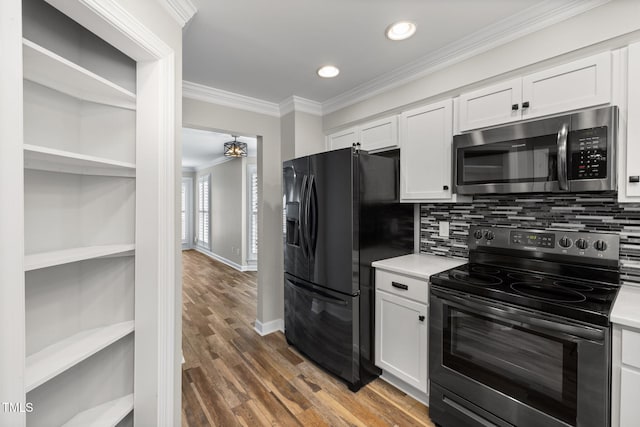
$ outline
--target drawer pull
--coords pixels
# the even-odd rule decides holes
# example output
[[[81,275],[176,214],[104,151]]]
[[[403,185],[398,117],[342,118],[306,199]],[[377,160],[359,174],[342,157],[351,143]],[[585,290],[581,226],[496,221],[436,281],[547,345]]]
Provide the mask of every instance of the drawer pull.
[[[404,290],[408,290],[408,285],[407,285],[400,283],[396,282],[392,282],[392,286],[396,288]]]
[[[640,176],[629,176],[629,182],[632,183],[639,183],[640,181]]]

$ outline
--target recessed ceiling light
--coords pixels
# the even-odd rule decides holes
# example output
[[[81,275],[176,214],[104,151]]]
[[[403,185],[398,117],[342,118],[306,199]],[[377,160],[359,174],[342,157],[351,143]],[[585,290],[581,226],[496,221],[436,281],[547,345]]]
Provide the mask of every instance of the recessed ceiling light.
[[[335,77],[339,74],[340,70],[336,67],[332,65],[327,65],[323,66],[317,70],[317,74],[321,77],[326,78],[331,78]]]
[[[412,36],[416,31],[416,26],[413,22],[407,21],[401,21],[390,25],[386,30],[386,36],[391,40],[395,41],[404,40]]]

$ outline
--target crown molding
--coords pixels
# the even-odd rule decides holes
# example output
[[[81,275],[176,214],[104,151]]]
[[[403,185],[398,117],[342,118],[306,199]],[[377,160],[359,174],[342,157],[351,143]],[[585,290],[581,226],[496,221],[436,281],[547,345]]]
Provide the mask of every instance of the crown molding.
[[[194,99],[210,103],[277,117],[283,116],[295,110],[319,116],[322,116],[322,108],[321,103],[296,96],[291,96],[279,104],[219,89],[188,81],[183,81],[183,97]]]
[[[176,22],[183,28],[190,21],[197,11],[197,7],[193,4],[191,0],[160,0],[162,4]]]
[[[183,97],[220,105],[271,116],[280,117],[280,108],[278,104],[247,96],[219,89],[188,81],[183,81]]]
[[[294,111],[303,112],[314,115],[322,116],[323,112],[321,103],[311,100],[300,97],[294,95],[286,99],[279,104],[280,111],[280,115],[283,116],[290,113]]]
[[[548,0],[509,17],[446,46],[426,56],[327,100],[322,103],[322,113],[328,114],[373,97],[377,95],[410,82],[447,67],[554,24],[563,21],[609,2],[612,0],[573,0],[562,2],[555,0]]]

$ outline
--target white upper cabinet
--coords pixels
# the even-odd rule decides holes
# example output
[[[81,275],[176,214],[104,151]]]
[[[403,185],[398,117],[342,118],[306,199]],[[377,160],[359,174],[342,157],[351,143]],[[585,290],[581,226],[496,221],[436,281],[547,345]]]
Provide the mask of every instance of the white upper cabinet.
[[[359,141],[359,132],[357,127],[353,127],[348,129],[328,135],[327,138],[327,149],[332,150],[350,147],[355,144]]]
[[[452,99],[432,104],[402,113],[400,120],[401,176],[400,180],[401,194],[401,201],[406,202],[435,201],[452,201],[452,174],[451,167],[453,118],[452,113]]]
[[[460,131],[464,131],[506,123],[600,105],[608,104],[611,100],[612,72],[611,52],[605,52],[600,54],[578,60],[519,78],[460,95],[458,115]]]
[[[397,127],[398,121],[397,116],[392,116],[367,123],[360,126],[360,139],[361,149],[368,151],[387,149],[393,148],[398,146],[398,131]]]
[[[460,95],[459,102],[459,115],[460,127],[462,131],[494,125],[498,123],[506,123],[522,119],[519,107],[522,97],[522,81],[519,77],[518,79],[508,81]]]
[[[605,52],[597,55],[579,60],[523,77],[522,82],[522,110],[523,118],[530,118],[609,103],[611,99],[611,52]],[[525,108],[527,101],[529,106]]]
[[[370,151],[374,151],[390,149],[398,147],[398,116],[391,116],[369,122],[331,134],[327,136],[327,149],[332,150],[350,147],[354,144],[359,143],[362,150]]]
[[[619,185],[619,196],[622,201],[640,202],[640,162],[637,160],[640,159],[640,42],[629,46],[628,55],[628,96],[626,141],[622,140],[621,144],[626,146],[621,147]]]

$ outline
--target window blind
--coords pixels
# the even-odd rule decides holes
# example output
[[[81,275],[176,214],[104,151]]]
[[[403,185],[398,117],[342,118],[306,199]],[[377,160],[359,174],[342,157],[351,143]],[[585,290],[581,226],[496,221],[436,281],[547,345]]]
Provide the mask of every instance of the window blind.
[[[198,244],[207,248],[209,248],[210,220],[210,175],[209,174],[199,177],[198,182]]]

